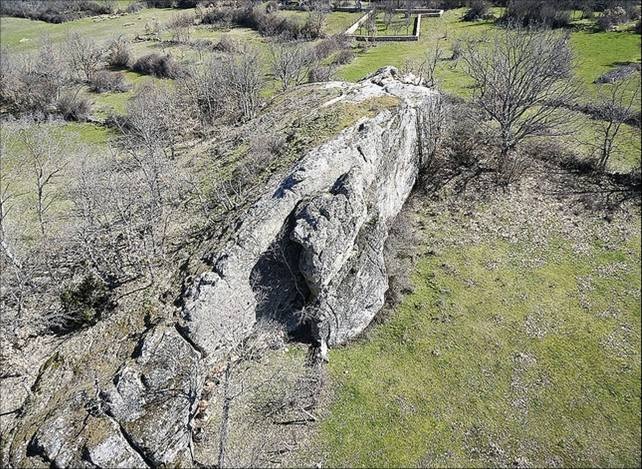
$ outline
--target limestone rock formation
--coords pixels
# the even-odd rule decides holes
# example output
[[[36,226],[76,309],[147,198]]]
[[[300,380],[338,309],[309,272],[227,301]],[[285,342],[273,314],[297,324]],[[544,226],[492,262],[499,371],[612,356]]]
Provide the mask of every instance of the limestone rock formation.
[[[398,109],[385,111],[342,132],[335,138],[308,153],[293,171],[272,188],[252,207],[227,247],[220,253],[213,272],[202,274],[187,293],[182,315],[186,333],[206,356],[217,358],[225,343],[245,334],[258,318],[265,316],[280,319],[292,329],[297,327],[297,318],[310,326],[314,337],[322,346],[340,344],[360,333],[371,321],[383,304],[387,283],[383,254],[383,245],[387,236],[387,228],[401,208],[415,182],[419,167],[417,124],[426,105],[434,96],[435,91],[403,82],[392,67],[381,70],[358,85],[331,83],[325,86],[345,88],[339,99],[356,101],[378,96],[391,95],[402,99]],[[279,294],[265,296],[266,291]]]
[[[186,291],[179,312],[151,324],[123,311],[64,342],[40,369],[11,430],[2,435],[0,461],[3,466],[106,467],[184,466],[192,465],[193,430],[206,375],[231,347],[247,335],[255,322],[267,318],[282,322],[292,334],[305,334],[322,348],[344,342],[362,332],[381,308],[387,287],[383,250],[389,227],[415,184],[420,162],[418,124],[436,92],[404,80],[394,68],[385,68],[358,84],[334,83],[310,85],[332,90],[336,96],[324,104],[328,107],[338,102],[357,103],[376,97],[395,97],[399,105],[362,119],[316,148],[309,149],[293,167],[275,176],[259,198],[241,217],[224,246],[213,254],[213,269],[196,277]]]

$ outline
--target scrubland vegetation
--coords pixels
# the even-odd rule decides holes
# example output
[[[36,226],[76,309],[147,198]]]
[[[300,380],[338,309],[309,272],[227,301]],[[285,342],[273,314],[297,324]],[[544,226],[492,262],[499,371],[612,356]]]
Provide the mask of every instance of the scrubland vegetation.
[[[423,129],[435,140],[429,152],[433,157],[391,244],[391,298],[379,322],[357,343],[331,351],[329,369],[331,394],[310,445],[332,466],[640,466],[640,3],[635,1],[489,2],[483,0],[383,3],[364,29],[382,35],[412,34],[415,16],[411,6],[446,7],[443,17],[423,17],[418,42],[352,42],[341,33],[363,14],[331,10],[340,4],[310,1],[304,9],[286,10],[276,2],[234,2],[213,6],[197,0],[97,1],[9,0],[1,3],[0,107],[1,139],[0,226],[2,285],[2,341],[16,346],[33,336],[65,337],[110,315],[122,299],[135,292],[166,301],[186,257],[206,240],[214,239],[274,171],[362,116],[396,105],[385,101],[308,120],[301,108],[300,134],[252,136],[252,124],[266,108],[305,100],[296,87],[305,83],[341,79],[355,82],[385,65],[395,66],[444,93],[442,104]]]

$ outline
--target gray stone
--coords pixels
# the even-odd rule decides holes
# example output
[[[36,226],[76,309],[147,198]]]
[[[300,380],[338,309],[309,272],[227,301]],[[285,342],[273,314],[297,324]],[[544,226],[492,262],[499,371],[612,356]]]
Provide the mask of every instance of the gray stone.
[[[356,102],[375,97],[394,96],[400,98],[399,108],[393,111],[386,110],[345,130],[332,140],[310,151],[291,172],[266,190],[264,196],[251,208],[228,245],[221,251],[213,272],[203,274],[188,291],[182,313],[185,328],[192,341],[214,362],[223,353],[227,345],[243,337],[256,321],[262,299],[259,293],[270,288],[257,282],[252,274],[261,263],[265,264],[261,277],[273,282],[279,271],[294,278],[291,282],[304,298],[291,302],[290,316],[282,320],[291,327],[293,316],[312,318],[319,343],[339,344],[359,334],[371,321],[383,304],[387,283],[382,251],[388,226],[400,210],[415,182],[418,172],[420,153],[417,147],[417,123],[426,106],[436,95],[435,91],[406,82],[393,67],[387,67],[357,85],[331,83],[324,86],[342,88],[342,95],[332,100],[333,104],[340,100]],[[284,258],[285,268],[278,269],[275,262],[261,262],[266,255],[274,256],[274,251],[288,253]],[[289,282],[284,278],[272,285],[281,288]],[[288,309],[282,302],[278,304],[279,310]],[[288,243],[298,244],[299,250],[292,248]]]

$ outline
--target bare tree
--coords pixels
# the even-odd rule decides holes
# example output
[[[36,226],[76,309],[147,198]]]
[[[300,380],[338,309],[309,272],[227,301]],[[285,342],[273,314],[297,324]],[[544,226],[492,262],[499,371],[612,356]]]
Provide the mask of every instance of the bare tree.
[[[599,171],[605,171],[610,159],[618,150],[617,139],[625,123],[635,117],[637,105],[640,94],[640,77],[636,79],[618,81],[612,84],[601,86],[597,105],[599,112],[596,127],[595,140],[592,144],[593,150],[597,160],[597,167]]]
[[[0,64],[2,71],[0,90],[0,100],[9,112],[14,114],[33,113],[35,117],[53,113],[62,91],[68,81],[68,73],[59,49],[52,44],[48,37],[43,36],[37,53],[26,55],[18,55],[3,49]]]
[[[442,50],[438,41],[433,47],[428,49],[421,60],[407,60],[401,70],[405,73],[412,73],[418,80],[417,84],[429,87],[433,87],[437,85],[436,72],[437,63],[442,59]]]
[[[61,295],[71,284],[75,274],[83,270],[84,258],[72,241],[73,221],[67,215],[65,200],[67,192],[64,182],[69,175],[70,163],[74,160],[83,160],[87,158],[87,152],[70,137],[47,126],[39,125],[16,129],[12,126],[3,127],[3,138],[8,136],[9,145],[3,148],[0,194],[0,230],[2,238],[0,253],[0,262],[3,273],[3,287],[0,295],[3,311],[7,311],[13,318],[11,325],[14,329],[27,329],[28,333],[42,333],[45,328],[53,332],[68,330],[69,326],[82,323],[84,315],[66,307]],[[14,167],[7,167],[6,154]],[[17,160],[21,164],[20,169],[15,169]]]
[[[418,137],[418,147],[420,154],[420,164],[424,170],[429,170],[434,160],[435,155],[442,145],[448,133],[448,123],[450,114],[450,110],[449,106],[441,96],[437,95],[432,99],[428,100],[424,105],[424,111],[418,115],[417,131]]]
[[[161,84],[157,85],[147,84],[140,89],[135,96],[128,104],[126,118],[122,121],[118,121],[120,130],[125,138],[124,143],[129,150],[142,150],[150,156],[160,152],[164,153],[166,157],[173,157],[176,144],[190,126],[189,114],[181,102],[180,93]]]
[[[384,7],[383,14],[383,19],[386,31],[387,30],[388,30],[394,18],[394,9],[392,3],[388,2],[387,2]]]
[[[260,93],[264,84],[264,77],[261,68],[261,62],[259,52],[248,48],[241,56],[233,58],[227,58],[220,62],[220,67],[219,71],[221,79],[220,82],[222,92],[226,93],[228,107],[239,114],[240,120],[245,121],[251,119],[255,116],[259,106]]]
[[[42,238],[47,237],[48,216],[52,205],[59,197],[58,191],[55,190],[56,182],[62,175],[69,162],[67,155],[67,145],[62,139],[41,127],[37,127],[32,131],[23,128],[17,133],[25,155],[25,162],[28,166],[33,180],[35,197],[35,210]]]
[[[214,58],[203,67],[192,68],[179,83],[179,88],[199,117],[202,125],[209,124],[218,119],[236,121],[245,121],[253,118],[259,106],[260,94],[264,84],[264,77],[261,68],[261,62],[258,52],[252,49],[246,48],[242,55],[233,57],[229,56],[222,59]]]
[[[368,15],[365,20],[364,24],[366,31],[367,38],[370,40],[374,40],[377,32],[376,18],[378,13],[377,9],[373,9]]]
[[[100,68],[103,52],[93,40],[83,36],[76,32],[73,32],[68,35],[64,44],[64,53],[68,61],[70,67],[73,72],[79,74],[79,78],[85,81],[90,81],[96,71]]]
[[[314,55],[312,50],[305,46],[298,44],[286,44],[281,43],[270,46],[271,60],[271,66],[273,75],[281,82],[283,90],[287,90],[291,86],[300,84],[304,82],[307,76],[309,67],[314,62]]]
[[[202,126],[210,124],[219,118],[222,118],[225,111],[225,97],[222,93],[220,87],[220,81],[219,66],[217,59],[212,59],[202,67],[192,67],[178,82],[178,86],[181,92],[198,117]]]
[[[166,28],[172,32],[172,41],[179,43],[186,43],[190,41],[191,37],[192,28],[194,24],[194,16],[187,13],[180,13],[171,17]]]
[[[509,27],[495,34],[487,43],[469,40],[464,44],[462,58],[467,67],[467,72],[474,81],[474,104],[482,110],[486,118],[482,123],[486,132],[498,140],[500,171],[506,163],[511,153],[520,142],[530,137],[563,134],[562,126],[569,123],[572,119],[567,107],[577,97],[577,87],[570,78],[572,59],[568,33],[560,33],[548,30]]]
[[[410,0],[407,0],[404,15],[404,23],[407,36],[409,33],[409,28],[411,23],[412,13],[412,4]]]
[[[308,37],[313,38],[317,38],[322,37],[326,22],[326,18],[329,6],[326,2],[315,2],[310,6],[312,7],[309,13],[304,26]]]

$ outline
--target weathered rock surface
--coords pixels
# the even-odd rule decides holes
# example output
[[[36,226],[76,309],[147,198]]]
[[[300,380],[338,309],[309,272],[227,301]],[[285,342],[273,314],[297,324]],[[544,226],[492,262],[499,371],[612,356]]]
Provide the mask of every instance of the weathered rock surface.
[[[227,341],[243,336],[260,316],[267,315],[281,319],[292,328],[296,325],[295,317],[308,318],[315,339],[322,345],[339,344],[362,332],[383,304],[387,283],[382,253],[388,226],[399,211],[414,185],[419,167],[417,123],[427,103],[434,95],[434,91],[401,82],[394,68],[386,68],[358,85],[331,83],[325,86],[345,88],[342,96],[334,100],[361,100],[377,96],[392,95],[402,99],[398,109],[385,111],[346,130],[327,143],[309,152],[291,173],[272,188],[252,207],[227,247],[222,250],[213,271],[201,275],[187,293],[182,313],[186,333],[205,355],[215,360]],[[284,304],[282,295],[276,300],[264,297],[264,291],[276,289],[288,292],[289,304]]]
[[[265,317],[281,321],[293,333],[305,334],[323,348],[344,342],[362,332],[382,306],[387,286],[383,249],[390,224],[400,210],[416,181],[421,155],[418,146],[417,124],[435,92],[402,81],[395,68],[387,68],[358,84],[334,83],[316,85],[340,91],[340,95],[325,104],[329,106],[339,101],[356,102],[378,97],[398,97],[400,105],[363,119],[320,146],[309,150],[291,170],[273,179],[257,202],[243,216],[223,248],[216,252],[213,270],[197,277],[186,291],[177,321],[163,320],[148,324],[124,312],[102,322],[62,344],[42,368],[19,413],[12,419],[16,426],[2,435],[0,461],[3,466],[105,467],[192,466],[193,428],[206,374],[231,346],[247,335],[255,322]]]

